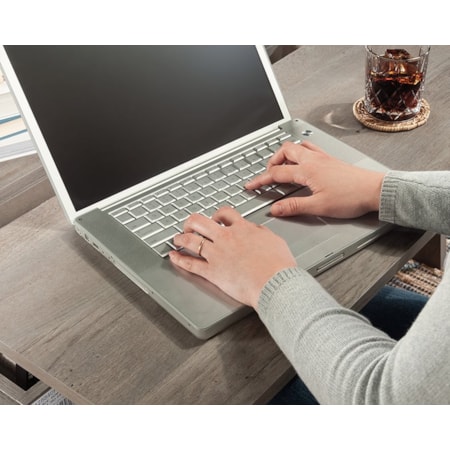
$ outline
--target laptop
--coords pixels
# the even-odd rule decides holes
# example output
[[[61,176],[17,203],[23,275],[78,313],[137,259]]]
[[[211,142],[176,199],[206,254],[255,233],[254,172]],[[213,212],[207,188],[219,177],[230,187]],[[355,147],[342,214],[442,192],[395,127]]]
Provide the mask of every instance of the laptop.
[[[173,267],[167,255],[173,246],[172,236],[181,231],[184,220],[195,211],[209,216],[222,205],[232,205],[249,220],[265,225],[286,239],[299,264],[314,276],[326,270],[369,244],[388,229],[388,225],[379,222],[375,213],[356,220],[335,220],[319,217],[274,218],[268,213],[271,202],[285,196],[309,195],[307,188],[291,185],[271,186],[251,193],[242,188],[245,181],[264,170],[268,159],[286,141],[310,140],[338,158],[362,167],[386,170],[381,164],[302,120],[291,118],[263,46],[4,46],[0,53],[1,65],[64,212],[79,234],[199,339],[208,339],[251,312],[204,279]]]

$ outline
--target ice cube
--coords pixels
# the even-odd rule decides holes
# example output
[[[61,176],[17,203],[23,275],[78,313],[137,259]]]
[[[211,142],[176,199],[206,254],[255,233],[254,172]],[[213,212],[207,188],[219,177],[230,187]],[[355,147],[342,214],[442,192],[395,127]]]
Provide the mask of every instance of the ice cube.
[[[405,60],[411,58],[411,56],[407,50],[403,49],[387,49],[385,52],[385,57],[397,60]]]
[[[416,73],[416,64],[405,62],[412,57],[407,50],[403,49],[387,49],[385,52],[384,57],[389,59],[383,66],[385,73],[395,74],[400,75],[411,75]]]

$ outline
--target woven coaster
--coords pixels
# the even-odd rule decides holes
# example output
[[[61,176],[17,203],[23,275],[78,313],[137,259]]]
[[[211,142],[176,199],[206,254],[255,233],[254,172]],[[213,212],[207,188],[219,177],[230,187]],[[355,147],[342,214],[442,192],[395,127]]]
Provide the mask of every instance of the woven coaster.
[[[378,131],[389,132],[407,131],[418,127],[426,123],[430,114],[430,106],[426,100],[422,99],[422,104],[419,113],[411,119],[398,122],[389,122],[378,119],[369,114],[364,107],[363,97],[354,103],[353,108],[353,113],[357,120],[367,127]]]

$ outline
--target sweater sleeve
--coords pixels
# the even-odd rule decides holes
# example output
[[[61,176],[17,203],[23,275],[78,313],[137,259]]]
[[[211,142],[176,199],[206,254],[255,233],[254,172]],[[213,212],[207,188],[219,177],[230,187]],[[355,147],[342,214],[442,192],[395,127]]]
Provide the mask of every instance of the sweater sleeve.
[[[260,317],[279,346],[291,362],[299,375],[321,404],[401,404],[450,403],[450,295],[449,261],[442,282],[406,335],[398,342],[372,326],[364,317],[339,305],[307,272],[299,268],[287,269],[274,276],[266,285],[261,294],[257,310]],[[447,202],[447,191],[440,186],[447,186],[448,173],[438,180],[418,173],[410,176],[399,172],[390,173],[386,177],[382,192],[380,218],[404,225],[430,228],[438,231],[448,230],[449,222],[446,216],[437,217],[441,207]],[[444,209],[444,214],[448,214],[448,204]],[[444,220],[446,225],[439,225]]]
[[[450,234],[450,171],[420,172],[409,172],[391,171],[386,174],[382,188],[380,206],[380,220],[404,226],[433,231],[443,234]]]

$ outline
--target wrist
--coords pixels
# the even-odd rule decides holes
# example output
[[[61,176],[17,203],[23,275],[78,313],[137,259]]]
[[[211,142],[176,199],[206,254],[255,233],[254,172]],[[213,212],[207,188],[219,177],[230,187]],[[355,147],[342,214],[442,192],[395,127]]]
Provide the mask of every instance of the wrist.
[[[381,194],[384,178],[386,174],[382,172],[373,172],[371,180],[368,186],[370,186],[370,190],[368,193],[367,198],[369,202],[368,206],[370,211],[379,211],[380,206]]]

